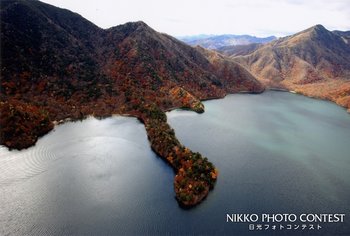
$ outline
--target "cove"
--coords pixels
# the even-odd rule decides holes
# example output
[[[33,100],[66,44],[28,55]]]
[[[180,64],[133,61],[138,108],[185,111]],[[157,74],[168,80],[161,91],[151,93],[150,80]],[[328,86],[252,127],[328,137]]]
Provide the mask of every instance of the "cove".
[[[253,234],[248,229],[248,224],[226,223],[226,214],[242,213],[251,214],[274,213],[341,213],[350,214],[350,117],[345,110],[331,103],[289,93],[268,91],[259,95],[238,94],[230,95],[223,99],[204,102],[206,113],[198,114],[190,111],[176,110],[167,113],[169,124],[173,127],[180,142],[206,156],[216,165],[220,172],[215,188],[201,205],[190,210],[182,210],[173,198],[173,170],[150,149],[144,127],[136,118],[114,117],[102,120],[90,118],[81,122],[66,123],[55,128],[55,131],[41,138],[35,146],[23,151],[8,151],[4,147],[0,147],[0,235],[164,235],[195,234],[212,235]],[[346,234],[350,232],[349,220],[341,224],[322,224],[323,228],[318,234]]]

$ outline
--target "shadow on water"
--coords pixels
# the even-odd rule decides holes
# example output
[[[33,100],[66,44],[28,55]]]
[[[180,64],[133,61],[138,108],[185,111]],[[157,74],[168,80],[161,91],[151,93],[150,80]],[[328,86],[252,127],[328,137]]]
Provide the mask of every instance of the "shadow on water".
[[[0,148],[0,235],[182,235],[186,234],[205,235],[252,235],[258,232],[250,232],[247,223],[226,223],[226,214],[243,213],[257,214],[266,213],[341,213],[350,214],[350,130],[350,116],[341,108],[330,103],[283,92],[267,92],[257,95],[235,94],[222,99],[205,101],[206,112],[200,115],[193,112],[177,110],[167,113],[169,122],[180,141],[194,151],[202,153],[219,168],[219,177],[215,188],[204,202],[190,210],[181,209],[174,198],[173,181],[173,170],[162,160],[155,155],[150,148],[144,127],[136,118],[116,117],[100,120],[90,118],[82,122],[68,123],[58,126],[55,131],[40,139],[36,146],[19,152]],[[349,221],[343,223],[323,224],[319,235],[350,234]],[[297,235],[302,231],[284,232],[277,233]],[[271,230],[263,234],[273,234]],[[305,235],[314,233],[310,231]]]

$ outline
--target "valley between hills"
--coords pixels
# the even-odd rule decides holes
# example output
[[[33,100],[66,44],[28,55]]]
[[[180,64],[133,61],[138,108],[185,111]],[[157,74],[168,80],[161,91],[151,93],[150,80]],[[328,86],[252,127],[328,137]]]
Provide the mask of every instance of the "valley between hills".
[[[221,49],[221,53],[223,53],[242,65],[248,70],[260,81],[268,88],[277,88],[294,91],[301,94],[308,96],[332,101],[350,110],[350,32],[330,31],[321,25],[316,25],[301,32],[263,44],[256,45],[244,45],[240,47],[228,47]]]
[[[191,207],[201,202],[214,187],[219,172],[210,161],[199,153],[193,152],[179,142],[173,129],[168,125],[165,111],[176,108],[185,108],[200,113],[205,112],[201,100],[221,98],[228,94],[241,92],[260,93],[267,88],[278,88],[292,90],[305,95],[331,100],[342,106],[350,109],[350,49],[348,32],[331,32],[318,25],[297,34],[262,44],[255,45],[237,55],[232,53],[232,48],[223,48],[213,51],[198,46],[192,47],[166,34],[158,33],[143,22],[132,22],[107,29],[102,29],[75,13],[37,1],[17,0],[3,0],[1,4],[1,38],[0,143],[11,149],[23,149],[34,145],[39,138],[52,130],[55,124],[69,120],[82,120],[89,116],[102,118],[117,114],[134,116],[144,123],[152,149],[168,163],[175,171],[174,187],[177,200],[183,207]]]

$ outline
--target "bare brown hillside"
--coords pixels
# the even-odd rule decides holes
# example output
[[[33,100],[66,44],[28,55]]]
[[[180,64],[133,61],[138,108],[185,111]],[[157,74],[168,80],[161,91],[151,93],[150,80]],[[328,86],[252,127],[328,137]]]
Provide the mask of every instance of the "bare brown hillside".
[[[321,25],[317,25],[299,33],[283,38],[274,41],[261,46],[255,51],[243,56],[233,56],[234,60],[240,63],[268,87],[272,87],[283,88],[314,97],[331,100],[342,106],[350,109],[350,47],[348,41],[346,32],[330,32]]]

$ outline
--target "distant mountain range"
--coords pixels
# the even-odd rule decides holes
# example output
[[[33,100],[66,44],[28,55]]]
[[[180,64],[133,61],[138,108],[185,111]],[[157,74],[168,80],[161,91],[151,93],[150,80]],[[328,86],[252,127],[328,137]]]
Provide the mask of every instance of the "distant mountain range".
[[[249,71],[268,88],[276,88],[296,91],[305,95],[330,100],[349,109],[350,113],[350,31],[329,31],[321,25],[315,25],[315,26],[290,36],[277,39],[274,36],[261,39],[249,36],[244,36],[226,35],[218,36],[208,35],[188,36],[180,39],[191,45],[197,45],[209,49],[213,49],[222,55],[229,57],[234,61],[242,65]]]
[[[238,56],[242,56],[247,55],[253,52],[263,45],[264,44],[258,43],[252,43],[250,44],[242,45],[238,45],[224,46],[216,49],[216,50],[224,55],[231,57]]]
[[[228,46],[245,45],[255,43],[265,43],[270,42],[276,39],[276,38],[277,37],[273,36],[262,38],[257,37],[248,35],[236,35],[226,34],[224,35],[200,35],[192,36],[178,37],[179,39],[188,44],[192,46],[201,46],[208,49],[217,49]]]
[[[268,87],[282,88],[299,92],[306,95],[331,100],[345,107],[350,108],[350,42],[349,38],[350,32],[333,31],[329,31],[321,25],[317,25],[303,31],[290,36],[278,39],[263,45],[249,45],[245,46],[238,52],[237,47],[233,48],[228,47],[221,50],[221,53],[230,56],[235,61],[243,65],[261,81]]]

